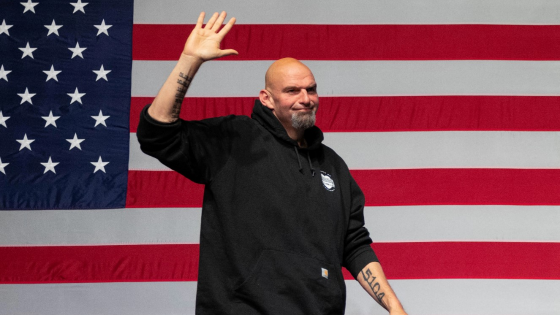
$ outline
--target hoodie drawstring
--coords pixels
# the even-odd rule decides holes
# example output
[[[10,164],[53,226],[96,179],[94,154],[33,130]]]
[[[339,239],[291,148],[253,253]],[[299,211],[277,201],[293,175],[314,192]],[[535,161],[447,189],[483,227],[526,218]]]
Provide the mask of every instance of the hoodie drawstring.
[[[315,171],[312,165],[311,158],[310,160],[310,155],[309,151],[307,151],[307,155],[310,168],[312,175],[313,178],[315,175]]]
[[[303,170],[299,155],[298,151],[297,146],[294,146],[295,153],[298,161],[299,166],[299,170],[303,175]]]
[[[299,167],[299,171],[303,174],[303,169],[299,155],[299,152],[297,146],[294,146],[295,153],[297,158]],[[307,151],[307,157],[308,161],[312,176],[314,177],[315,175],[315,169],[313,168],[311,160],[309,151]]]

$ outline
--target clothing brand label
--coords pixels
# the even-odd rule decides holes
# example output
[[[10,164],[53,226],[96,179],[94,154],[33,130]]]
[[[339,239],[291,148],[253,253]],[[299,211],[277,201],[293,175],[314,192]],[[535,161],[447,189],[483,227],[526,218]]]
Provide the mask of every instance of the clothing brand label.
[[[335,189],[335,184],[330,175],[323,171],[321,171],[321,176],[323,184],[326,190],[330,191],[334,191]]]
[[[328,270],[323,268],[321,268],[322,276],[324,278],[328,279]]]

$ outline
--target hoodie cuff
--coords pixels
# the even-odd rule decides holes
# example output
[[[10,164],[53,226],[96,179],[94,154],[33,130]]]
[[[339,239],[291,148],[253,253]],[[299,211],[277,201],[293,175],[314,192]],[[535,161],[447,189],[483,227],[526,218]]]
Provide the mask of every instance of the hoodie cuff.
[[[180,125],[180,119],[176,120],[175,122],[167,123],[158,121],[149,115],[148,110],[148,109],[151,105],[150,103],[143,108],[141,112],[141,116],[149,123],[153,125],[166,127],[167,126],[171,126]]]
[[[372,262],[379,262],[379,261],[374,251],[368,246],[364,251],[359,254],[351,261],[350,261],[346,267],[351,274],[356,279],[362,269],[367,265]]]

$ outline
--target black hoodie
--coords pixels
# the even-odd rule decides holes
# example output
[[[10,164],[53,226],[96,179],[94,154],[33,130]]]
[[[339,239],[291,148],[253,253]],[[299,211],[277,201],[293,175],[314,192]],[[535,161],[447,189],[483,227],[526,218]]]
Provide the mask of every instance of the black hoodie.
[[[142,150],[193,181],[205,184],[200,241],[200,254],[196,309],[196,314],[234,314],[238,315],[261,314],[344,314],[346,291],[341,266],[346,267],[355,278],[364,266],[377,259],[370,245],[371,241],[363,219],[364,195],[351,176],[345,163],[333,150],[322,144],[323,134],[316,126],[305,131],[308,148],[300,148],[289,136],[274,114],[257,100],[251,118],[244,116],[230,116],[194,121],[179,121],[169,124],[159,123],[148,116],[146,107],[142,112],[137,134]]]

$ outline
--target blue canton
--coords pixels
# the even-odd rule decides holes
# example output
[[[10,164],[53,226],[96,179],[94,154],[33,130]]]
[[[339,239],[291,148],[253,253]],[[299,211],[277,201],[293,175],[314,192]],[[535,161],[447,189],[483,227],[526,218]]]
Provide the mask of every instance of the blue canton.
[[[81,209],[124,208],[126,198],[129,146],[129,117],[132,51],[133,1],[85,0],[61,1],[27,0],[27,2],[3,0],[0,9],[0,209]]]

